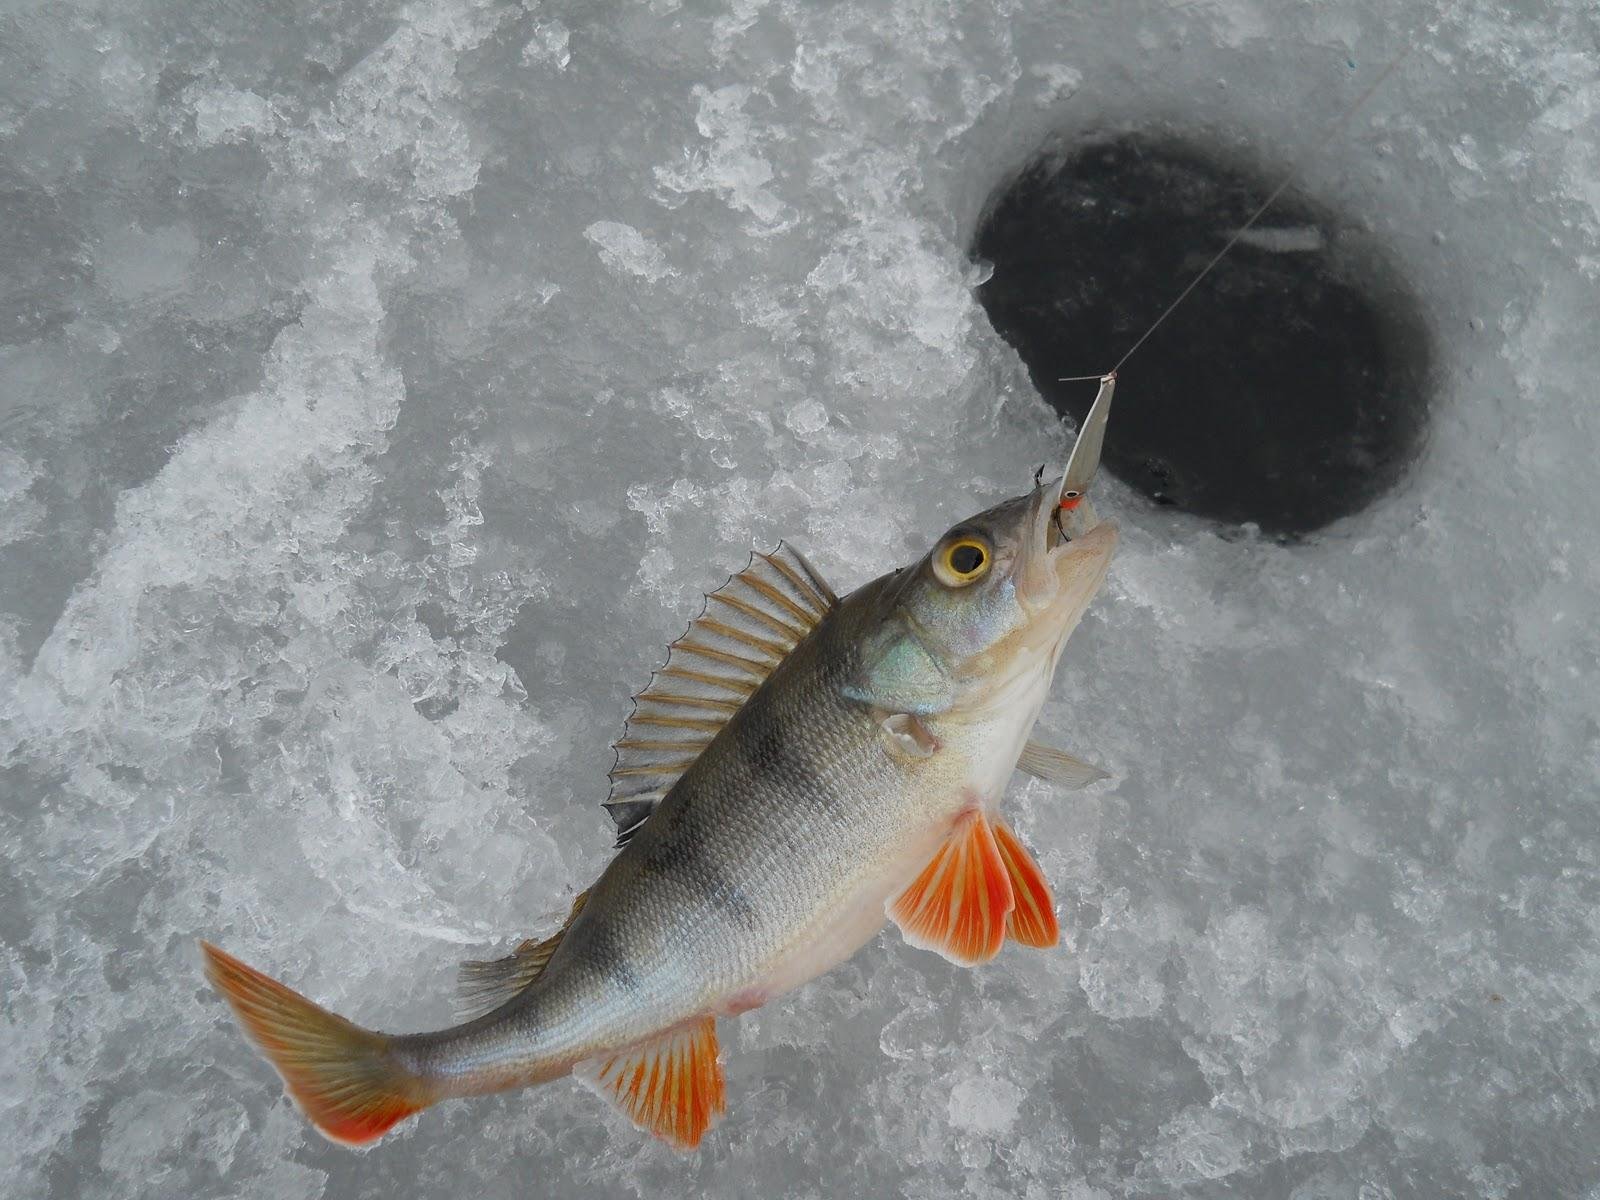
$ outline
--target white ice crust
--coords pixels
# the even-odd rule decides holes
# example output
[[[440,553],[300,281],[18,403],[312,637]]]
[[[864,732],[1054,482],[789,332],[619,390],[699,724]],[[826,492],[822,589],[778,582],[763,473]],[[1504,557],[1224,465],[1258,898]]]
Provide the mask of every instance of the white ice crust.
[[[1101,5],[888,2],[245,4],[136,0],[90,9],[24,3],[0,20],[6,81],[0,132],[0,1156],[8,1195],[66,1197],[719,1196],[1494,1198],[1600,1195],[1600,624],[1600,408],[1600,18],[1589,3],[1432,3]],[[1335,111],[1410,43],[1416,50],[1327,153],[1304,164],[1304,185],[1387,248],[1437,337],[1437,400],[1427,452],[1397,492],[1304,545],[1285,547],[1154,508],[1109,480],[1096,500],[1124,531],[1107,588],[1072,641],[1040,733],[1111,768],[1115,781],[1072,795],[1018,780],[1007,807],[1057,889],[1066,944],[964,972],[887,934],[827,979],[725,1027],[731,1113],[693,1158],[673,1155],[567,1084],[435,1109],[366,1155],[336,1149],[308,1130],[200,979],[193,938],[204,934],[363,1024],[400,1031],[446,1024],[455,963],[546,930],[609,856],[605,770],[627,703],[707,590],[757,546],[793,539],[842,591],[917,553],[948,523],[1021,488],[1069,442],[978,305],[966,249],[987,193],[1048,137],[1130,127],[1199,131],[1277,165],[1302,162]],[[1138,359],[1123,371],[1118,406],[1139,404]]]

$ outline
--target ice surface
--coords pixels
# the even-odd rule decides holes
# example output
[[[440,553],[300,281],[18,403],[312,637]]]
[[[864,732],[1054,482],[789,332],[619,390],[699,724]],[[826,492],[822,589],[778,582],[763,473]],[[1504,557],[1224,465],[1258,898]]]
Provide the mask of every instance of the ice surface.
[[[1600,20],[1593,5],[1462,1],[1435,28],[1432,4],[1006,4],[735,2],[232,5],[154,0],[87,8],[21,3],[0,16],[0,829],[0,1167],[16,1196],[769,1196],[1600,1197],[1599,491],[1594,474],[1600,297]],[[1230,536],[1107,488],[1126,535],[1106,591],[1076,636],[1042,726],[1117,778],[1076,796],[1019,781],[1008,804],[1058,890],[1068,945],[964,973],[888,934],[831,977],[725,1028],[732,1111],[696,1157],[676,1157],[567,1084],[436,1109],[370,1154],[334,1149],[305,1127],[199,979],[193,937],[205,933],[367,1025],[422,1029],[448,1020],[454,963],[543,930],[608,857],[604,772],[625,705],[694,605],[754,544],[793,538],[842,589],[912,555],[948,522],[1019,487],[1066,443],[976,304],[965,248],[987,192],[1050,134],[1171,123],[1299,163],[1332,114],[1406,44],[1418,49],[1304,178],[1307,190],[1366,222],[1404,268],[1439,338],[1439,397],[1429,451],[1398,494],[1300,548]],[[1136,358],[1118,403],[1139,402]]]

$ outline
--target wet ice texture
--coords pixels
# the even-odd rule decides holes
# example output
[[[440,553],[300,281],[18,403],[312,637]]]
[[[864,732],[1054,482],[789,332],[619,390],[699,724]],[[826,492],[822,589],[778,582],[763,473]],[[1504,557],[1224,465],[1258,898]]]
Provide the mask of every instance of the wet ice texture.
[[[741,3],[239,5],[146,2],[91,10],[24,4],[0,17],[0,779],[7,867],[0,875],[0,1163],[18,1196],[789,1195],[1536,1197],[1599,1195],[1600,969],[1594,388],[1600,266],[1600,27],[1593,6],[1462,4],[1431,34],[1425,4],[1124,6]],[[446,1021],[454,962],[542,930],[607,858],[604,769],[625,705],[704,590],[759,544],[792,537],[843,587],[910,556],[949,521],[1018,487],[1065,443],[975,303],[964,248],[987,190],[1052,131],[1183,122],[1282,162],[1300,161],[1330,113],[1410,40],[1420,48],[1305,178],[1307,189],[1370,224],[1413,280],[1440,338],[1440,397],[1429,453],[1401,491],[1310,545],[1285,550],[1107,494],[1126,536],[1106,592],[1076,637],[1043,728],[1118,776],[1087,795],[1017,783],[1008,806],[1058,888],[1068,945],[964,973],[887,935],[828,979],[725,1028],[732,1113],[696,1158],[674,1157],[568,1085],[443,1107],[365,1156],[333,1149],[307,1130],[199,981],[192,938],[205,933],[368,1025],[414,1029]],[[1118,402],[1138,403],[1136,360]]]

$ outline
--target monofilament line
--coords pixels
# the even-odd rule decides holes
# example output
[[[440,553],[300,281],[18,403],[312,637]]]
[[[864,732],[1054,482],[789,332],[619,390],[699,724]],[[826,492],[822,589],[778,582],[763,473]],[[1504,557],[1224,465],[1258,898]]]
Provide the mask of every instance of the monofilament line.
[[[1133,355],[1183,302],[1291,185],[1304,167],[1319,156],[1347,125],[1356,112],[1399,67],[1416,47],[1412,41],[1391,61],[1333,123],[1298,166],[1289,170],[1269,195],[1172,301],[1108,372],[1101,374],[1058,378],[1058,382],[1065,382],[1101,379],[1103,374],[1116,375]],[[1441,23],[1453,10],[1458,0],[1452,0],[1439,19]]]

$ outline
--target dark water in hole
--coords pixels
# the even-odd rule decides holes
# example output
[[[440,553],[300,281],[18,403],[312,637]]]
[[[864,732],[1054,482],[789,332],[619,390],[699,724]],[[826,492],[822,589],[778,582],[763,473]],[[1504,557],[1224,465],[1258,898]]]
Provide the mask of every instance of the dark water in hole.
[[[1159,503],[1230,523],[1253,522],[1274,535],[1304,534],[1361,509],[1393,486],[1420,448],[1428,410],[1429,345],[1416,302],[1392,277],[1366,235],[1293,190],[1286,192],[1125,366],[1104,457],[1109,469]],[[1043,397],[1080,421],[1096,392],[1093,382],[1061,383],[1057,377],[1104,371],[1126,351],[1270,193],[1277,180],[1186,143],[1131,135],[1032,162],[992,198],[971,250],[995,269],[979,294],[995,327],[1020,353]]]

